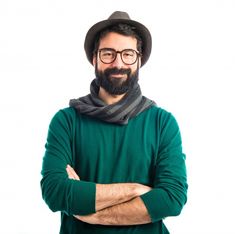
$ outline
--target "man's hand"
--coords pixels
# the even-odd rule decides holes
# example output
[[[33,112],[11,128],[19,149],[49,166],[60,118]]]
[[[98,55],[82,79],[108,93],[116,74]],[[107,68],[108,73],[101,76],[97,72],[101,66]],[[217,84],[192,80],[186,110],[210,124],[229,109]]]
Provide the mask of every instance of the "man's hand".
[[[66,170],[69,178],[72,179],[76,180],[80,180],[80,178],[74,170],[70,165],[67,165]]]

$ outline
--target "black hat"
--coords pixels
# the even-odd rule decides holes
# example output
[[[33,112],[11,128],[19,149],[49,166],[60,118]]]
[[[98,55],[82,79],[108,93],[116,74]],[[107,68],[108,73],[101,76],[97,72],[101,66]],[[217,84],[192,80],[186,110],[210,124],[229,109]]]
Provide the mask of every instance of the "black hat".
[[[152,42],[151,35],[148,29],[142,24],[136,21],[130,19],[129,15],[126,12],[116,11],[106,20],[104,20],[97,23],[92,26],[87,33],[85,39],[84,47],[86,54],[87,58],[92,65],[94,44],[97,36],[98,36],[99,32],[110,26],[120,23],[128,24],[129,25],[134,27],[134,31],[139,35],[142,40],[143,44],[142,45],[142,49],[141,66],[143,66],[147,61],[150,55],[152,46]]]

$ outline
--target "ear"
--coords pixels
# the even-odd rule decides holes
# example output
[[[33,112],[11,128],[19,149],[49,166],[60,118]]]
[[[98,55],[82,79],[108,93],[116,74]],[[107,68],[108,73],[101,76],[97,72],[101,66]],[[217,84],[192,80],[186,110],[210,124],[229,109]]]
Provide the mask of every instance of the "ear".
[[[142,67],[141,66],[141,57],[137,58],[139,59],[138,65],[140,66],[138,68]]]
[[[93,57],[92,64],[93,62],[93,65],[94,67],[97,62],[97,56],[95,54]]]

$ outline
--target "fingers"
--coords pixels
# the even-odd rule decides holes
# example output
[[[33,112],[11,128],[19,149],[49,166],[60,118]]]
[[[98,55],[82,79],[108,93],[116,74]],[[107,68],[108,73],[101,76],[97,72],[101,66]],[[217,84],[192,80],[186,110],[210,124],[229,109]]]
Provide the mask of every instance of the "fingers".
[[[66,169],[69,179],[74,179],[76,178],[73,178],[72,172],[71,171],[68,165],[67,165]]]
[[[80,178],[76,173],[74,169],[69,165],[67,165],[66,169],[69,179],[81,180],[80,179]]]
[[[137,190],[138,192],[138,196],[140,196],[150,191],[151,189],[152,191],[152,188],[148,186],[142,184],[138,184]]]

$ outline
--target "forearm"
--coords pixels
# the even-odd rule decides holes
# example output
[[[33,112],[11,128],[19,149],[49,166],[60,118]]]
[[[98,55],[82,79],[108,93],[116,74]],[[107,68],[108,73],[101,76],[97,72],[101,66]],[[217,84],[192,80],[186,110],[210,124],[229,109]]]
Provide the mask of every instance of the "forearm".
[[[137,197],[127,202],[123,203],[110,207],[107,208],[97,212],[97,213],[85,216],[74,216],[78,219],[84,222],[91,223],[89,224],[111,225],[137,225],[149,223],[151,222],[151,219],[145,206],[143,202],[140,197]]]
[[[136,183],[115,183],[111,184],[96,184],[96,193],[95,204],[96,211],[97,211],[119,204],[126,202],[138,196],[140,196],[146,193],[151,190],[151,187]],[[80,180],[79,176],[77,174],[71,166],[67,165],[67,166],[66,170],[70,179]]]
[[[123,203],[128,201],[149,191],[150,191],[151,188],[147,186],[135,183],[117,183],[115,184],[96,184],[96,211],[102,210],[102,209],[106,208]]]

